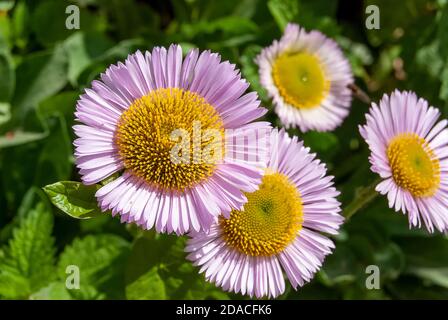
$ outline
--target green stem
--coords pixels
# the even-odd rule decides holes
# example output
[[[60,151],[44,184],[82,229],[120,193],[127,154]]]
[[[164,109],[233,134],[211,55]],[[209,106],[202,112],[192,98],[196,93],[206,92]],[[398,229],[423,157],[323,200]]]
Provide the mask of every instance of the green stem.
[[[379,194],[375,189],[376,185],[382,180],[377,178],[374,182],[369,185],[361,188],[355,192],[355,197],[343,210],[344,215],[347,222],[354,214],[355,214],[361,209],[374,200]]]

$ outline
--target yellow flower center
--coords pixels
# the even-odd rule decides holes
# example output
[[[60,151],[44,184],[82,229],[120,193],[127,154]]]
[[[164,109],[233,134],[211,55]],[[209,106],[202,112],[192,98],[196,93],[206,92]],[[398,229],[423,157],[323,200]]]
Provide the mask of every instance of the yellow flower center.
[[[410,134],[407,133],[398,135],[392,139],[387,148],[387,155],[392,172],[393,178],[397,185],[409,191],[413,196],[420,197],[432,196],[438,188],[440,181],[440,167],[439,162],[434,153],[430,148],[427,142],[416,134]]]
[[[286,53],[279,56],[275,61],[272,72],[274,82],[285,102],[299,109],[313,108],[319,106],[330,90],[330,82],[325,78],[325,74],[323,69],[321,63],[315,55],[300,52],[298,53]]]
[[[224,130],[222,120],[214,107],[207,103],[205,99],[196,93],[177,88],[163,88],[151,91],[148,95],[136,100],[120,117],[115,135],[115,140],[120,155],[124,162],[125,168],[151,185],[167,190],[174,190],[183,191],[208,178],[213,174],[217,162],[222,159]]]
[[[277,254],[281,252],[294,240],[302,226],[303,220],[303,211],[301,197],[296,187],[289,181],[287,177],[279,173],[272,173],[264,176],[258,190],[252,193],[246,194],[248,201],[245,205],[243,211],[233,210],[229,219],[219,218],[219,223],[226,243],[230,246],[249,256],[269,256]]]

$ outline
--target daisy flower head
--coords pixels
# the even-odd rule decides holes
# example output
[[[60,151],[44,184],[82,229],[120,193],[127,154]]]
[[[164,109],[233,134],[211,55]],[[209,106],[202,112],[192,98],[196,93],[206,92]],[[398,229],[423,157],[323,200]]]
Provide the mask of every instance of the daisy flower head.
[[[353,76],[350,65],[337,43],[333,40],[328,38],[320,32],[315,30],[307,32],[297,24],[289,23],[285,29],[284,33],[279,41],[275,40],[271,46],[263,49],[256,59],[259,69],[260,82],[273,100],[276,112],[285,127],[298,127],[304,132],[309,130],[330,131],[339,126],[348,114],[352,98],[352,94],[348,86],[353,83]]]
[[[442,232],[448,230],[448,137],[447,120],[437,121],[440,115],[439,110],[429,105],[427,101],[417,97],[415,93],[394,91],[390,96],[384,95],[379,104],[372,103],[372,107],[366,117],[366,124],[360,127],[360,133],[369,146],[371,153],[370,158],[371,170],[381,176],[382,182],[377,185],[376,190],[380,193],[387,196],[390,208],[407,213],[410,226],[421,226],[421,220],[430,232],[434,232],[434,227]]]
[[[344,218],[340,214],[340,204],[336,198],[339,193],[333,186],[333,177],[326,175],[326,167],[298,141],[297,137],[291,138],[283,131],[272,130],[270,141],[271,151],[266,171],[258,191],[246,194],[248,201],[242,210],[233,210],[228,219],[221,217],[217,219],[208,232],[192,232],[186,246],[187,258],[200,267],[200,272],[205,272],[206,279],[228,291],[258,297],[276,297],[284,292],[285,288],[284,272],[295,289],[311,280],[321,266],[325,256],[331,252],[334,247],[333,241],[321,233],[336,234]]]
[[[159,232],[183,234],[191,230],[200,230],[209,226],[218,214],[229,215],[231,210],[240,208],[247,200],[243,192],[253,192],[260,183],[266,159],[261,159],[257,153],[262,146],[263,133],[271,130],[267,122],[252,122],[263,115],[266,110],[260,107],[257,94],[253,92],[245,94],[248,84],[229,61],[222,62],[218,54],[194,49],[183,58],[181,47],[173,44],[167,49],[158,46],[150,52],[130,54],[124,63],[110,66],[85,92],[78,101],[75,115],[80,124],[73,126],[78,138],[74,141],[76,162],[84,184],[96,184],[117,173],[119,178],[108,182],[96,192],[96,196],[102,210],[111,210],[113,215],[120,214],[122,222],[134,222],[146,229],[154,228]],[[237,152],[238,157],[231,156]]]

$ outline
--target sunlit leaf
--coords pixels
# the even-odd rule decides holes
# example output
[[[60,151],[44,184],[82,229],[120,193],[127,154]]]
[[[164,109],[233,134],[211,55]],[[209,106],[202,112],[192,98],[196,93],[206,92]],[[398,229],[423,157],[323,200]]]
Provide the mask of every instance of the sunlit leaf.
[[[47,194],[54,205],[62,211],[72,217],[80,219],[87,219],[103,214],[99,208],[95,197],[95,193],[98,188],[96,185],[90,186],[86,186],[79,182],[69,181],[62,181],[46,186],[43,189]]]
[[[108,298],[124,298],[124,280],[123,276],[125,264],[128,255],[130,247],[128,242],[119,236],[106,234],[90,235],[83,238],[76,238],[73,243],[65,248],[60,257],[58,265],[58,273],[60,277],[64,279],[67,275],[66,271],[68,266],[74,266],[79,268],[81,284],[91,286],[100,292],[104,293]]]
[[[131,283],[126,286],[126,298],[132,300],[143,300],[158,299],[156,300],[166,299],[166,292],[164,283],[157,271],[157,268],[152,268]]]
[[[53,215],[43,203],[39,203],[22,221],[19,227],[13,231],[13,237],[5,251],[5,255],[0,258],[0,296],[8,298],[25,298],[34,291],[39,289],[51,281],[55,277],[54,266],[54,257],[55,253],[54,240],[51,235],[53,227]]]

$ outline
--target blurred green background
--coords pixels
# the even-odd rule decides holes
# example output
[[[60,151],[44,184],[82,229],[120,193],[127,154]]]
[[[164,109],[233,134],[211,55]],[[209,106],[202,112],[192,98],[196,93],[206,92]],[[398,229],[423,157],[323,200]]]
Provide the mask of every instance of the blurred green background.
[[[213,50],[237,65],[270,110],[266,118],[276,126],[280,126],[265,91],[259,85],[257,68],[252,61],[258,52],[280,36],[287,21],[294,21],[308,29],[318,29],[338,41],[351,62],[357,83],[375,101],[395,88],[413,90],[439,108],[446,118],[448,111],[448,7],[447,0],[368,0],[364,1],[292,0],[170,0],[141,1],[137,0],[0,0],[0,299],[222,299],[243,297],[224,292],[205,281],[196,268],[186,261],[183,249],[185,239],[139,230],[133,226],[120,224],[119,219],[96,212],[93,200],[88,193],[84,200],[97,217],[83,220],[70,218],[51,204],[41,187],[62,180],[80,181],[73,160],[73,113],[77,98],[108,65],[124,59],[135,50],[150,50],[153,46],[180,43],[185,51],[193,47]],[[367,146],[360,138],[357,128],[369,106],[355,99],[350,115],[336,132],[326,133],[289,131],[301,138],[328,165],[330,174],[334,174],[344,208],[360,209],[343,227],[341,233],[335,238],[336,248],[312,282],[296,292],[289,287],[279,299],[448,299],[448,239],[440,234],[431,235],[424,230],[409,230],[406,216],[388,209],[385,198],[379,197],[365,207],[361,206],[375,177],[369,170]],[[67,265],[78,265],[81,272],[81,289],[68,291],[65,286]],[[381,271],[381,289],[366,290],[366,266],[378,265]],[[365,7],[371,4],[380,7],[380,30],[367,30]],[[67,30],[65,9],[72,3],[80,8],[80,30]]]

